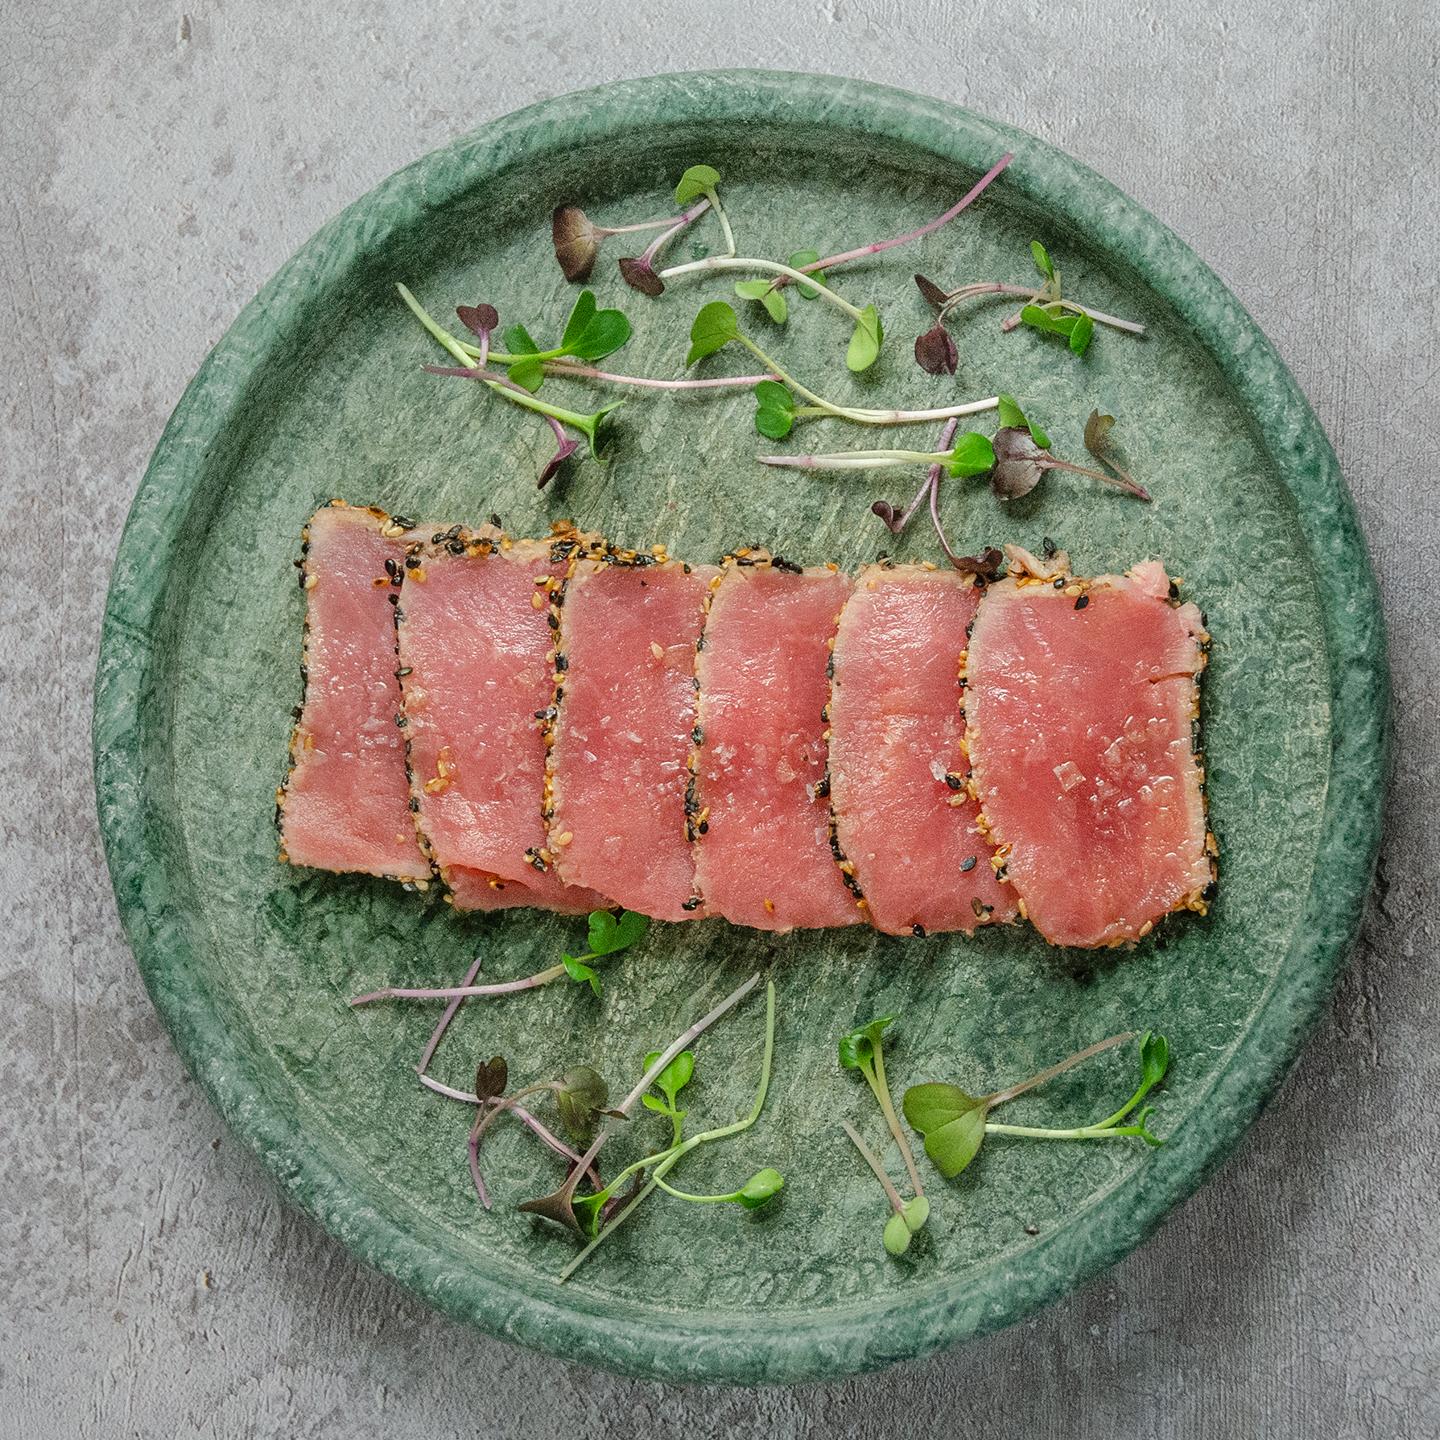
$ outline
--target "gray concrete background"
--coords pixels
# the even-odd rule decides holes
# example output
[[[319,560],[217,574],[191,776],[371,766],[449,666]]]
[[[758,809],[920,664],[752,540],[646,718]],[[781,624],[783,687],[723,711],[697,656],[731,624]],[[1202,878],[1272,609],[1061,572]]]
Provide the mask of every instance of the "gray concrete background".
[[[0,9],[0,484],[5,510],[3,819],[0,1254],[0,1437],[634,1435],[1431,1436],[1440,1432],[1440,1232],[1435,1224],[1440,1073],[1435,972],[1440,648],[1429,590],[1440,563],[1433,429],[1437,383],[1437,16],[1429,0],[1268,7],[1231,3],[814,3],[448,5],[435,0],[260,4],[14,0]],[[547,1362],[460,1329],[375,1276],[284,1204],[257,1162],[227,1136],[161,1032],[118,931],[93,817],[88,732],[91,680],[107,570],[128,502],[171,406],[238,308],[319,224],[397,167],[484,119],[567,88],[641,73],[731,64],[838,71],[942,95],[1043,135],[1103,172],[1177,229],[1241,296],[1287,358],[1333,439],[1361,509],[1388,605],[1400,746],[1380,885],[1356,960],[1305,1057],[1232,1163],[1140,1252],[1069,1300],[980,1345],[876,1377],[788,1392],[683,1392]]]

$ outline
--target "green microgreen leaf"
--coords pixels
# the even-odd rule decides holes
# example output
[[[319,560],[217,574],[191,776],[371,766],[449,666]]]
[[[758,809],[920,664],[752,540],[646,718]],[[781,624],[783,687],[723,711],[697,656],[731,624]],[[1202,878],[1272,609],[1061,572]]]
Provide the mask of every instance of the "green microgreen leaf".
[[[683,207],[708,194],[720,183],[720,173],[711,166],[700,164],[686,169],[676,187],[674,194],[675,202]]]
[[[784,324],[788,316],[788,308],[783,292],[772,288],[772,282],[763,278],[736,282],[734,292],[741,298],[759,301],[776,324]]]
[[[764,380],[755,385],[754,393],[757,406],[755,418],[755,425],[758,432],[776,441],[785,438],[791,431],[795,417],[795,403],[790,391],[778,381]]]
[[[591,967],[585,964],[582,959],[563,954],[561,960],[567,974],[572,981],[589,984],[594,994],[598,997],[602,994],[602,987],[597,972]]]
[[[842,1068],[863,1069],[873,1064],[876,1049],[880,1042],[883,1032],[898,1018],[894,1015],[883,1015],[841,1037],[838,1043],[839,1062]]]
[[[679,1093],[692,1079],[694,1071],[694,1053],[687,1050],[678,1053],[661,1072],[653,1083],[665,1096],[673,1110]],[[662,1051],[649,1051],[645,1057],[642,1069],[647,1071],[659,1058]],[[653,1097],[641,1097],[648,1100]]]
[[[902,1106],[907,1122],[924,1137],[926,1152],[946,1179],[954,1178],[972,1162],[984,1139],[986,1116],[989,1110],[990,1097],[974,1097],[953,1084],[928,1083],[911,1087],[906,1092]]]
[[[582,360],[593,362],[604,358],[625,345],[631,337],[632,327],[624,313],[614,308],[596,311],[573,340],[567,338],[563,347],[566,352]]]
[[[647,932],[649,921],[644,915],[625,910],[617,917],[610,911],[598,910],[591,913],[588,918],[589,945],[591,953],[596,956],[608,955],[630,947],[643,938]]]
[[[1160,1083],[1168,1071],[1169,1063],[1168,1042],[1164,1036],[1146,1032],[1141,1039],[1141,1055],[1142,1077],[1147,1086],[1152,1087]]]
[[[733,308],[722,300],[706,304],[698,313],[690,331],[690,345],[686,360],[687,366],[718,351],[738,336],[738,322]]]
[[[1080,314],[1075,320],[1069,334],[1069,349],[1078,356],[1084,356],[1094,336],[1094,322],[1088,314]]]
[[[820,256],[818,251],[812,249],[798,251],[789,255],[787,262],[793,269],[801,269],[818,261]],[[796,288],[802,299],[814,300],[819,298],[820,292],[812,285],[796,281]],[[811,273],[817,281],[824,282],[825,271],[812,271]]]
[[[754,1174],[736,1194],[737,1201],[747,1210],[755,1210],[764,1206],[780,1192],[784,1185],[784,1178],[780,1173],[772,1168],[767,1167]]]
[[[505,348],[510,352],[516,354],[538,354],[541,348],[533,339],[524,325],[518,323],[508,327],[504,333]]]
[[[912,1234],[918,1233],[927,1223],[930,1213],[930,1203],[926,1195],[914,1196],[903,1205],[902,1214],[907,1227]]]
[[[1001,393],[998,397],[998,417],[1001,428],[1016,428],[1028,431],[1037,445],[1044,449],[1049,449],[1050,439],[1045,432],[1028,419],[1012,396]]]
[[[883,1242],[885,1250],[893,1257],[899,1257],[909,1249],[913,1236],[903,1214],[892,1212],[883,1229]]]
[[[1057,279],[1054,265],[1044,245],[1036,239],[1030,243],[1030,250],[1037,269],[1048,280],[1053,282]]]
[[[977,432],[971,431],[958,437],[946,463],[948,474],[953,478],[964,478],[988,473],[996,464],[995,452],[991,439]]]
[[[867,305],[862,311],[848,346],[846,359],[848,368],[853,372],[862,372],[870,367],[878,357],[883,341],[883,326],[879,315],[873,305]]]

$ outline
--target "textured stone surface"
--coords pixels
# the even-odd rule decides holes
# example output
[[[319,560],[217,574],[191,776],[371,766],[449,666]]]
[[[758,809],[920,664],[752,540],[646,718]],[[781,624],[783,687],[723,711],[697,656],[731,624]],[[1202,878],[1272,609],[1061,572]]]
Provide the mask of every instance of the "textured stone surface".
[[[1433,123],[1434,29],[1389,52],[1337,12],[1302,21],[1281,52],[1237,22],[1153,20],[1154,78],[1105,57],[1102,19],[1082,16],[1053,77],[1019,67],[957,58],[911,68],[927,18],[844,6],[801,19],[769,58],[912,84],[956,97],[1056,139],[1148,203],[1217,266],[1279,342],[1318,405],[1359,496],[1389,597],[1402,742],[1385,883],[1361,953],[1325,1030],[1238,1160],[1147,1248],[1079,1296],[981,1347],[872,1380],[783,1394],[688,1397],[544,1364],[435,1319],[277,1204],[270,1182],[221,1133],[159,1031],[118,937],[93,838],[83,736],[100,588],[116,526],[161,423],[203,350],[267,274],[325,217],[392,168],[480,118],[569,83],[569,45],[527,13],[406,30],[380,10],[349,23],[306,12],[260,35],[221,13],[69,16],[63,33],[25,14],[7,17],[0,144],[15,203],[1,240],[12,285],[6,351],[34,359],[9,401],[3,457],[6,493],[26,533],[58,526],[65,542],[24,596],[28,648],[13,657],[18,746],[5,760],[12,787],[36,798],[7,829],[14,1043],[5,1046],[14,1178],[27,1202],[3,1222],[13,1266],[2,1378],[32,1432],[537,1433],[602,1424],[632,1410],[649,1429],[887,1432],[905,1402],[904,1430],[1117,1432],[1393,1434],[1433,1429],[1435,1248],[1424,1169],[1435,1127],[1432,995],[1413,961],[1433,936],[1435,777],[1422,766],[1436,739],[1435,650],[1413,582],[1435,558],[1434,502],[1383,462],[1416,424],[1434,338],[1421,311],[1379,318],[1385,296],[1415,291],[1433,258],[1423,186],[1407,177],[1405,135]],[[668,65],[747,58],[742,10],[709,23],[714,45],[665,52],[663,34],[601,25],[598,78]],[[1208,83],[1162,84],[1163,60],[1213,41],[1235,103],[1212,109]],[[1126,97],[1123,107],[1047,99],[1090,63]],[[505,79],[505,100],[479,109],[467,101],[478,73]]]

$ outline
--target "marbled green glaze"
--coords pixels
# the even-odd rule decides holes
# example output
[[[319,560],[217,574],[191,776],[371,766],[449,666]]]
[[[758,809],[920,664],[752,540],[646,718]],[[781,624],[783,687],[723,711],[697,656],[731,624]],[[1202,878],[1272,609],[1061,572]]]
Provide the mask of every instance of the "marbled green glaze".
[[[550,101],[487,126],[402,171],[322,230],[240,315],[176,408],[130,515],[111,587],[97,686],[95,745],[101,817],[122,918],[155,1003],[207,1093],[298,1202],[355,1252],[450,1312],[514,1340],[635,1374],[748,1382],[793,1380],[871,1368],[1004,1325],[1126,1253],[1228,1152],[1293,1057],[1347,953],[1372,869],[1385,758],[1384,644],[1372,576],[1335,458],[1293,380],[1239,304],[1173,234],[1102,180],[1039,141],[937,102],[848,80],[750,72],[659,77]],[[522,915],[465,920],[383,882],[300,873],[276,865],[270,810],[295,698],[301,603],[290,566],[302,520],[331,494],[448,522],[499,513],[520,534],[565,514],[634,546],[658,541],[697,561],[758,538],[805,562],[931,555],[923,524],[894,543],[865,511],[874,497],[904,498],[916,477],[884,481],[761,474],[748,398],[635,398],[622,414],[608,466],[583,463],[543,495],[531,479],[548,439],[537,425],[468,386],[419,373],[435,353],[391,291],[403,279],[438,313],[486,298],[542,336],[558,329],[571,296],[547,252],[550,207],[577,199],[599,220],[660,212],[678,170],[701,158],[719,166],[743,250],[766,255],[859,243],[928,220],[1008,147],[1017,161],[980,207],[926,241],[836,277],[845,295],[879,303],[890,334],[882,364],[857,380],[843,369],[844,327],[827,306],[794,302],[788,332],[745,318],[823,392],[925,403],[1011,388],[1073,458],[1091,405],[1115,412],[1133,468],[1157,496],[1153,507],[1056,475],[1008,510],[979,487],[951,486],[946,509],[961,544],[1056,537],[1088,572],[1161,556],[1207,609],[1215,643],[1205,699],[1213,821],[1223,849],[1221,898],[1209,920],[1180,920],[1134,952],[1091,957],[1050,950],[1023,929],[903,944],[858,931],[773,938],[712,923],[665,928],[608,967],[603,1001],[569,985],[463,1011],[435,1071],[462,1085],[478,1057],[503,1051],[520,1081],[584,1057],[623,1089],[641,1059],[754,967],[774,976],[781,996],[775,1082],[760,1125],[676,1173],[687,1189],[731,1186],[765,1163],[789,1177],[782,1204],[756,1216],[658,1199],[566,1287],[554,1282],[569,1245],[506,1208],[557,1178],[554,1164],[513,1130],[497,1133],[487,1166],[499,1206],[477,1211],[462,1159],[466,1112],[418,1090],[410,1068],[437,1011],[427,1006],[346,1009],[347,995],[386,981],[443,982],[480,949],[493,979],[525,974],[577,942],[576,922]],[[879,1140],[874,1103],[834,1061],[835,1033],[881,1009],[901,1012],[889,1063],[897,1087],[926,1077],[1000,1083],[1117,1028],[1162,1027],[1178,1059],[1156,1120],[1166,1147],[992,1143],[959,1183],[933,1182],[934,1219],[903,1263],[880,1250],[884,1202],[837,1128],[843,1113]],[[908,352],[927,317],[908,277],[1028,279],[1030,237],[1046,240],[1077,296],[1150,325],[1144,343],[1103,331],[1083,364],[1044,336],[998,333],[999,309],[979,305],[957,321],[963,366],[954,384],[921,375]],[[596,270],[600,300],[624,304],[638,332],[615,368],[674,374],[692,314],[729,281],[683,281],[653,303],[622,288],[610,241]],[[758,1062],[763,1010],[757,998],[702,1041],[690,1108],[704,1122],[743,1110]],[[1022,1103],[1006,1118],[1089,1117],[1129,1090],[1131,1057],[1109,1056]],[[804,448],[862,447],[871,434],[829,423],[802,431]]]

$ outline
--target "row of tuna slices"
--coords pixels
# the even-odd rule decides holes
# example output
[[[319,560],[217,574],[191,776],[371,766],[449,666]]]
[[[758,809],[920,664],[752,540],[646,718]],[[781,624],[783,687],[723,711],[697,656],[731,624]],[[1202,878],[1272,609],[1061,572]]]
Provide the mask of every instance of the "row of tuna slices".
[[[866,919],[890,934],[965,930],[1027,914],[1053,942],[1093,946],[1137,938],[1171,908],[1203,909],[1212,872],[1199,765],[1189,745],[1205,636],[1194,606],[1179,606],[1159,565],[1083,583],[1014,550],[1014,577],[983,591],[971,578],[925,566],[870,566],[852,583],[834,567],[803,571],[756,549],[709,568],[607,548],[596,538],[562,528],[546,542],[510,541],[497,530],[417,532],[408,522],[336,504],[311,521],[306,559],[308,685],[282,798],[282,854],[296,863],[368,871],[422,884],[433,860],[460,909],[537,905],[574,912],[613,902],[673,921],[709,914],[765,929],[830,926]],[[322,651],[316,639],[345,625],[352,644]]]

